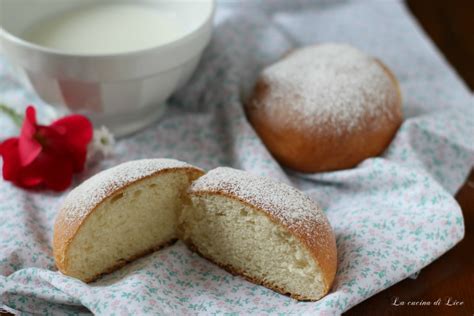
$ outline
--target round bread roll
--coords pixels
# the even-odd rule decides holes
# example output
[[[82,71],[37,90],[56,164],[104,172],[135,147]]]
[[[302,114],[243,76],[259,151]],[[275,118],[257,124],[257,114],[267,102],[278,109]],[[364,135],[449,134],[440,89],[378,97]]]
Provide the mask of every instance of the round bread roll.
[[[63,274],[77,278],[85,282],[93,281],[103,274],[115,270],[130,261],[160,248],[176,240],[178,215],[186,198],[186,191],[191,182],[203,174],[202,170],[186,163],[170,159],[147,159],[127,162],[99,173],[82,183],[68,194],[56,218],[53,240],[53,251],[57,267]]]
[[[285,184],[276,182],[267,178],[255,176],[243,171],[222,167],[213,170],[193,182],[188,191],[192,205],[184,209],[180,216],[178,228],[180,237],[190,248],[232,273],[242,276],[253,282],[300,300],[318,300],[328,292],[335,277],[337,262],[337,254],[335,238],[330,225],[321,208],[301,192]]]
[[[300,172],[317,172],[351,168],[367,158],[381,154],[391,141],[402,122],[401,94],[397,80],[390,70],[380,61],[350,46],[341,44],[323,44],[303,48],[293,51],[279,61],[263,70],[245,107],[248,119],[268,149],[281,164]]]

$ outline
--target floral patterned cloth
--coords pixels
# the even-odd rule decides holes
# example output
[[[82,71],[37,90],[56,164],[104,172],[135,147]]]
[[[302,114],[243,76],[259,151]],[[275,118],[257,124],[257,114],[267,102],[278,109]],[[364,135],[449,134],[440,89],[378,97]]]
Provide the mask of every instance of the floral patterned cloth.
[[[215,21],[215,33],[198,69],[189,84],[170,99],[166,116],[142,132],[117,142],[115,156],[87,168],[76,180],[75,185],[101,170],[127,160],[149,157],[172,157],[209,169],[221,165],[228,165],[276,178],[300,188],[322,205],[335,231],[338,249],[338,272],[331,293],[317,302],[299,302],[231,275],[189,251],[180,243],[138,260],[92,284],[86,284],[57,273],[52,256],[51,241],[54,218],[65,194],[21,190],[4,181],[0,182],[0,296],[5,308],[22,312],[52,315],[95,313],[105,315],[130,315],[162,314],[169,315],[266,314],[295,315],[313,314],[330,315],[339,314],[365,299],[418,271],[452,247],[464,236],[462,212],[452,196],[462,184],[473,163],[474,147],[474,98],[419,28],[400,2],[385,1],[359,2],[309,0],[305,1],[270,1],[220,2]],[[382,156],[364,161],[356,168],[342,171],[303,175],[283,169],[275,162],[245,119],[241,99],[250,89],[258,72],[293,47],[326,41],[350,43],[380,58],[395,72],[401,83],[405,120],[394,141]],[[2,58],[0,64],[1,102],[23,109],[29,103],[38,104],[40,121],[51,117],[51,109],[15,81],[8,63]],[[18,133],[8,120],[0,117],[0,139]]]

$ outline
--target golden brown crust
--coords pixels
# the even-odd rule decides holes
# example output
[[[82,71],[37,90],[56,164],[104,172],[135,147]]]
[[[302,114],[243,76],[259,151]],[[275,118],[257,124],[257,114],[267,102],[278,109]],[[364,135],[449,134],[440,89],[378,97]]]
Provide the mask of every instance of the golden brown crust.
[[[402,103],[399,85],[395,76],[381,61],[374,59],[380,65],[390,78],[396,91],[396,96],[391,103],[383,105],[391,115],[382,115],[375,117],[365,116],[358,129],[340,134],[333,133],[334,127],[327,125],[322,125],[317,129],[303,129],[299,126],[283,126],[266,113],[264,105],[273,86],[261,75],[257,81],[252,94],[245,106],[247,118],[270,152],[281,164],[295,170],[303,172],[320,172],[352,168],[367,158],[379,155],[386,149],[395,135],[402,122]],[[286,111],[298,100],[288,98],[286,107],[280,107]],[[290,113],[272,113],[276,116],[288,116]]]
[[[67,254],[69,246],[83,224],[92,213],[105,201],[114,195],[119,193],[124,190],[129,186],[133,184],[164,173],[177,171],[178,170],[185,170],[191,182],[193,180],[204,174],[204,173],[201,169],[190,167],[182,167],[180,168],[171,168],[163,169],[143,177],[127,183],[123,187],[108,190],[102,201],[73,221],[66,221],[67,214],[70,210],[67,208],[61,208],[56,218],[53,235],[53,253],[58,270],[67,275],[68,273],[68,258]]]
[[[337,250],[335,236],[328,222],[314,221],[309,226],[307,222],[305,225],[289,225],[279,217],[276,217],[273,212],[259,207],[248,201],[238,196],[233,195],[223,191],[193,191],[189,194],[198,196],[211,195],[219,195],[236,200],[256,210],[261,212],[265,215],[273,222],[286,230],[301,241],[309,252],[320,268],[322,273],[325,284],[325,288],[323,296],[329,292],[335,277],[337,269]],[[318,300],[313,298],[304,298],[294,293],[288,293],[283,289],[279,288],[274,284],[261,280],[256,280],[245,274],[245,271],[238,271],[236,268],[219,263],[212,261],[233,274],[243,275],[248,280],[255,283],[264,285],[282,294],[288,294],[293,298],[300,300]],[[189,239],[184,243],[189,244]],[[193,250],[197,250],[193,244]],[[321,244],[326,246],[321,247]]]

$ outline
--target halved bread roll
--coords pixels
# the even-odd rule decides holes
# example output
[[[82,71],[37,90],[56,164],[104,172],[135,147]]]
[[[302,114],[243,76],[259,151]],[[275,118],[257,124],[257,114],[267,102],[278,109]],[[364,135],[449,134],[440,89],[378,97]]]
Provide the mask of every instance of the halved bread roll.
[[[186,191],[191,182],[203,174],[202,170],[186,163],[170,159],[148,159],[128,162],[102,172],[84,182],[69,193],[56,219],[54,228],[53,249],[57,267],[63,273],[86,282],[93,281],[102,274],[113,271],[129,261],[167,245],[177,239],[177,225],[178,215],[186,198]]]
[[[287,294],[298,300],[316,300],[328,293],[335,276],[337,261],[335,237],[324,213],[314,202],[299,191],[285,184],[230,168],[216,168],[193,182],[188,192],[193,205],[184,208],[179,220],[180,238],[192,249],[232,273],[240,275],[255,283],[264,285],[280,293]]]

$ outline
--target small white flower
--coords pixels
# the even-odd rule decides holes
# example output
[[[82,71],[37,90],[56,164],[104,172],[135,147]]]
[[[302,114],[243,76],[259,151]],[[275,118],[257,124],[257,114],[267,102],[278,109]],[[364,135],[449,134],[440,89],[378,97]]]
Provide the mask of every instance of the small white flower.
[[[114,149],[115,141],[114,135],[104,126],[103,125],[100,129],[96,129],[94,130],[93,141],[94,147],[106,157],[112,154]]]
[[[99,129],[94,129],[93,138],[91,142],[88,147],[88,160],[94,159],[99,157],[104,158],[109,156],[114,152],[115,139],[112,133],[104,126]]]

